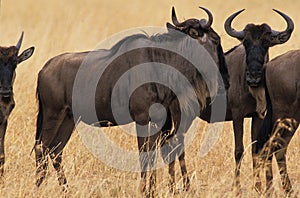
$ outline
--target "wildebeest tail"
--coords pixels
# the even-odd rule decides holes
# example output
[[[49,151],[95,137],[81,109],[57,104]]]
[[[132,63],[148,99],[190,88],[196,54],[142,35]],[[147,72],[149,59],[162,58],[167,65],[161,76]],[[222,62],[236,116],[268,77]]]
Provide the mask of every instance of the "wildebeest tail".
[[[266,96],[266,100],[267,104],[266,105],[267,113],[264,119],[262,126],[259,131],[258,133],[257,140],[257,148],[259,152],[263,147],[265,144],[269,139],[272,133],[273,126],[272,117],[272,106],[271,101],[267,87],[265,89]]]
[[[42,126],[43,120],[43,109],[39,93],[38,89],[38,85],[37,87],[36,94],[38,102],[38,114],[36,124],[36,138],[35,136],[36,143],[38,142],[41,137]]]

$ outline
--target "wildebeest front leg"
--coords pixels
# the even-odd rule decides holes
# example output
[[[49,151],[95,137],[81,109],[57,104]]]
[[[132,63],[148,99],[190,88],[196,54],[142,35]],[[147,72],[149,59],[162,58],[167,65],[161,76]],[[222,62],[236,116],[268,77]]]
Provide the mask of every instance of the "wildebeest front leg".
[[[4,173],[4,165],[5,161],[4,144],[5,134],[7,126],[7,120],[5,120],[1,123],[0,128],[0,177],[3,177]]]
[[[157,152],[157,142],[159,135],[159,133],[154,133],[155,128],[152,124],[142,125],[137,124],[136,129],[137,127],[137,133],[138,145],[140,156],[141,175],[141,179],[139,188],[140,192],[144,194],[148,197],[154,197],[155,192],[156,188],[156,169],[155,171]],[[147,170],[149,170],[150,174],[149,190],[147,192],[146,189],[146,182]],[[146,135],[144,134],[154,134],[151,136],[142,137]]]
[[[252,117],[251,133],[252,145],[252,151],[253,169],[254,187],[257,192],[262,193],[262,182],[260,176],[260,168],[259,168],[261,164],[260,163],[259,150],[257,146],[257,139],[258,134],[263,122],[263,120],[261,120],[257,115]],[[271,170],[272,172],[272,169]]]
[[[241,116],[239,110],[235,110],[237,111],[232,110],[233,116],[233,127],[234,131],[235,149],[235,160],[236,164],[235,173],[235,180],[234,184],[238,191],[240,191],[241,188],[240,183],[240,169],[242,157],[244,152],[243,137],[243,124],[244,120],[242,114]]]
[[[183,111],[180,111],[180,107],[176,102],[174,103],[173,103],[170,109],[174,124],[175,135],[176,136],[172,138],[171,144],[173,145],[173,151],[178,157],[181,169],[181,171],[183,178],[183,190],[187,191],[190,187],[190,180],[188,176],[185,160],[185,152],[184,137],[191,125],[195,117]]]
[[[169,184],[169,189],[171,193],[175,193],[175,161],[177,155],[180,165],[182,175],[183,179],[183,188],[185,191],[189,190],[190,186],[190,181],[188,176],[187,171],[185,160],[184,143],[184,137],[182,136],[179,137],[176,135],[170,139],[164,146],[164,150],[162,150],[162,155],[165,162],[169,164],[168,169],[169,167],[169,177],[170,175]]]
[[[169,189],[170,193],[174,193],[175,191],[175,161],[171,161],[173,162],[170,162],[168,166],[169,178]]]
[[[187,171],[185,160],[185,154],[184,150],[180,156],[179,155],[179,159],[181,170],[181,171],[183,178],[183,189],[186,191],[188,191],[190,187],[190,180],[188,176]]]
[[[170,111],[168,110],[167,114],[167,118],[164,125],[161,130],[163,135],[162,144],[163,148],[161,148],[161,154],[165,163],[168,164],[169,179],[169,183],[168,185],[170,193],[175,193],[175,159],[176,155],[174,156],[173,157],[172,149],[171,144],[170,146],[168,139],[173,136],[171,135],[175,132],[173,131],[172,130],[172,119]]]
[[[4,174],[5,153],[4,149],[4,145],[5,135],[7,127],[7,120],[15,105],[14,98],[11,96],[10,98],[6,98],[3,102],[3,99],[0,100],[0,178],[2,178]]]

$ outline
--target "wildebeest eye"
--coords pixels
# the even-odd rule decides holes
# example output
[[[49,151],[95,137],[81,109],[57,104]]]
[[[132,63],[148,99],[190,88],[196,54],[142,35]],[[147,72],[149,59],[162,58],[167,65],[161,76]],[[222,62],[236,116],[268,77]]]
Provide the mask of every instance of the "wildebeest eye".
[[[194,38],[198,37],[199,35],[198,31],[193,28],[190,28],[189,31],[189,35]]]

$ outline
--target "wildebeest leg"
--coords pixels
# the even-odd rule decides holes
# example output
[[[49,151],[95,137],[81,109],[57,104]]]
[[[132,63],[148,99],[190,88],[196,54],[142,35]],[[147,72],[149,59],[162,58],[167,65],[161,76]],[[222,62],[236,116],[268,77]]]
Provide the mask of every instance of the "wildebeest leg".
[[[240,170],[241,162],[244,150],[243,139],[243,124],[244,120],[242,115],[240,115],[239,109],[235,110],[232,110],[233,118],[234,140],[235,138],[235,160],[236,164],[235,173],[235,180],[234,184],[238,191],[239,191],[241,187],[240,184]]]
[[[39,187],[43,181],[45,177],[47,169],[48,164],[48,160],[47,155],[48,155],[50,150],[50,146],[57,133],[58,130],[66,114],[66,109],[64,109],[59,112],[53,112],[53,111],[49,109],[44,109],[46,110],[44,114],[43,115],[41,134],[35,146],[36,160],[36,168],[37,166],[36,174],[37,180],[36,185]],[[44,112],[38,112],[40,113],[38,114],[42,113]]]
[[[53,165],[53,166],[55,169],[56,170],[58,179],[59,185],[63,187],[62,191],[65,192],[67,192],[68,189],[67,180],[64,173],[63,167],[61,166],[62,160],[62,152],[63,154],[62,150],[61,152],[57,154],[51,153],[50,155]]]
[[[58,132],[55,138],[51,144],[50,147],[51,152],[50,156],[52,160],[53,165],[57,173],[59,184],[63,186],[63,191],[67,191],[67,181],[64,172],[62,165],[61,167],[63,149],[71,136],[72,133],[74,128],[74,122],[72,117],[67,115],[59,128]]]
[[[272,165],[273,153],[270,146],[268,141],[264,146],[264,148],[259,152],[257,162],[257,173],[253,173],[259,175],[260,171],[259,167],[260,168],[264,168],[265,172],[266,184],[266,193],[267,197],[271,196],[271,192],[270,190],[272,186],[273,174],[272,169]],[[259,184],[260,189],[255,189],[260,193],[262,193],[261,185],[261,181],[259,180],[260,183]],[[259,160],[262,159],[262,161]]]
[[[183,188],[186,192],[187,191],[190,189],[190,180],[188,176],[186,167],[185,158],[185,152],[184,150],[180,156],[179,155],[179,160],[181,169],[181,173],[183,177]]]
[[[181,169],[181,171],[183,178],[183,188],[185,191],[189,190],[190,186],[190,180],[188,176],[187,171],[185,160],[185,155],[184,136],[187,132],[193,121],[194,117],[195,116],[189,115],[188,115],[184,112],[179,111],[180,106],[175,103],[174,102],[170,109],[174,124],[175,136],[173,144],[174,145],[173,147],[175,148],[173,152],[175,152],[178,157]]]
[[[146,148],[147,138],[145,137],[139,137],[137,138],[138,142],[138,146],[140,157],[141,175],[141,179],[139,187],[139,191],[144,194],[146,191],[146,179],[147,173],[146,175],[147,166],[146,159],[147,161],[146,152]]]
[[[272,144],[271,146],[276,148],[276,150],[274,151],[277,163],[281,177],[283,189],[287,194],[291,192],[292,188],[292,186],[287,172],[286,159],[286,153],[288,145],[298,127],[299,123],[294,119],[290,118],[285,118],[287,119],[279,119],[276,124],[274,130],[274,132],[271,139],[272,139]]]
[[[162,154],[165,162],[170,164],[169,165],[169,173],[170,177],[169,184],[169,188],[171,193],[175,193],[175,159],[177,155],[179,160],[181,171],[183,179],[183,188],[185,191],[189,190],[190,186],[190,181],[188,176],[187,171],[185,160],[184,143],[184,138],[181,134],[180,136],[175,135],[174,139],[171,139],[163,146],[165,150],[164,150]]]
[[[282,186],[284,190],[287,194],[291,192],[292,188],[292,186],[288,175],[286,163],[286,152],[287,148],[284,148],[275,153],[275,155],[276,159],[279,170],[281,176]]]
[[[167,118],[164,125],[161,130],[164,135],[163,136],[164,139],[161,141],[163,141],[161,146],[163,146],[163,150],[161,147],[161,154],[163,158],[164,162],[168,164],[169,180],[169,185],[168,183],[170,193],[174,193],[175,191],[175,157],[172,157],[172,149],[170,144],[169,144],[167,139],[171,137],[172,129],[172,120],[171,115],[169,110],[167,113]]]
[[[156,188],[156,169],[155,171],[157,152],[157,143],[160,133],[153,133],[153,130],[155,130],[155,127],[151,124],[144,125],[142,126],[137,124],[136,128],[137,128],[138,141],[138,145],[140,156],[141,174],[140,191],[148,197],[154,197],[154,195]],[[149,189],[147,193],[146,191],[146,173],[148,169],[150,172],[150,176]],[[154,135],[148,137],[141,137],[149,133]]]
[[[175,135],[174,139],[172,139],[167,143],[164,146],[165,149],[163,154],[164,160],[165,162],[169,163],[169,169],[170,181],[169,179],[170,192],[174,193],[175,191],[175,159],[177,155],[180,164],[181,172],[183,179],[183,188],[185,191],[189,190],[190,186],[190,180],[188,176],[187,171],[185,160],[184,143],[184,136],[180,135],[180,136]]]
[[[286,119],[277,119],[274,125],[272,135],[264,146],[262,150],[263,158],[271,158],[275,153],[275,155],[282,181],[282,184],[285,191],[287,193],[291,192],[292,187],[287,173],[286,160],[286,153],[287,147],[297,128],[299,124],[295,119],[286,118]],[[267,170],[266,177],[267,183],[267,192],[269,193],[272,183],[273,176],[272,175],[270,171],[268,174],[268,167]],[[271,164],[270,159],[267,165],[271,166]]]
[[[39,187],[42,183],[45,177],[48,165],[48,159],[46,155],[46,153],[43,148],[41,144],[39,143],[35,145],[36,164],[36,175],[37,179],[36,182],[36,186]]]
[[[258,134],[263,122],[258,116],[253,116],[252,119],[251,131],[252,147],[252,152],[253,168],[254,184],[255,190],[256,190],[260,193],[262,193],[262,183],[261,179],[259,175],[260,171],[259,166],[260,168],[260,163],[259,150],[257,147],[257,139]]]
[[[268,195],[270,192],[271,187],[272,187],[273,176],[272,167],[272,163],[273,155],[271,152],[271,155],[270,153],[268,157],[267,155],[267,158],[265,162],[266,179],[266,191]]]
[[[4,173],[4,165],[5,161],[4,144],[5,134],[7,126],[7,120],[6,120],[2,122],[0,126],[0,177],[3,177]]]
[[[169,163],[168,170],[170,178],[169,181],[169,191],[172,193],[176,192],[175,191],[175,161],[173,161]]]

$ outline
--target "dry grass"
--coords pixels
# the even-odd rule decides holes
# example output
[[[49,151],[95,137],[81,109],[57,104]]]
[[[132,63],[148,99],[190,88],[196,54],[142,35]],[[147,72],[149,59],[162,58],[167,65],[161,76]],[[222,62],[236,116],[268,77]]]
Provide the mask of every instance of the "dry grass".
[[[214,13],[215,19],[213,26],[223,39],[223,45],[226,50],[238,42],[226,35],[223,29],[223,23],[226,17],[233,12],[243,8],[248,9],[237,20],[233,25],[240,29],[248,22],[267,22],[275,29],[279,30],[285,28],[285,22],[270,8],[276,8],[288,14],[294,19],[296,28],[289,42],[281,46],[274,47],[270,50],[271,58],[290,49],[300,48],[300,33],[297,26],[300,21],[299,9],[300,3],[295,0],[269,0],[265,1],[257,0],[243,0],[238,3],[234,0],[220,1],[205,0],[201,1],[160,1],[130,0],[126,1],[114,0],[67,0],[63,1],[55,0],[28,0],[24,1],[10,0],[1,0],[0,21],[1,43],[2,46],[15,44],[20,34],[24,29],[25,35],[22,49],[35,45],[36,50],[32,58],[21,64],[17,69],[17,77],[14,85],[16,106],[10,118],[5,143],[6,154],[5,175],[5,181],[0,186],[0,197],[53,197],[62,196],[53,168],[51,167],[45,183],[36,191],[34,184],[34,174],[35,170],[34,155],[29,155],[34,143],[36,114],[37,110],[35,95],[36,80],[38,72],[49,58],[62,52],[92,50],[99,42],[113,34],[129,28],[145,26],[164,26],[166,21],[170,21],[170,10],[172,5],[176,6],[179,19],[194,17],[206,17],[203,12],[198,9],[199,4],[210,9]],[[139,181],[139,174],[117,170],[104,164],[91,155],[80,140],[78,134],[74,133],[65,149],[64,158],[64,165],[70,188],[69,197],[138,197],[137,189]],[[192,184],[191,191],[177,195],[181,197],[233,197],[233,192],[231,190],[234,172],[233,143],[233,131],[231,122],[226,123],[218,143],[210,153],[204,157],[199,157],[198,153],[207,124],[197,120],[198,130],[192,146],[187,149],[187,164]],[[296,191],[300,188],[300,173],[298,167],[300,155],[299,146],[300,137],[297,133],[291,143],[288,152],[288,166],[291,179]],[[252,171],[251,150],[248,146],[243,161],[241,173],[243,194],[244,197],[259,197],[252,188]],[[159,197],[169,197],[167,190],[167,168],[159,169],[158,191]],[[282,196],[280,189],[280,178],[275,167],[275,196]],[[244,144],[250,146],[250,121],[246,120]],[[179,168],[177,164],[176,180],[180,186],[181,182]],[[129,148],[135,148],[136,141],[123,141],[123,144],[130,144]]]

